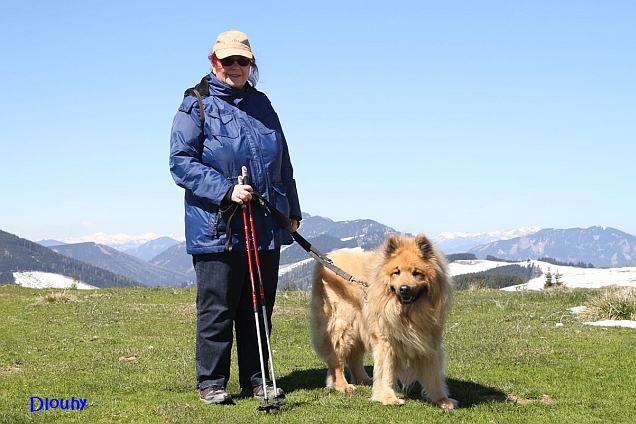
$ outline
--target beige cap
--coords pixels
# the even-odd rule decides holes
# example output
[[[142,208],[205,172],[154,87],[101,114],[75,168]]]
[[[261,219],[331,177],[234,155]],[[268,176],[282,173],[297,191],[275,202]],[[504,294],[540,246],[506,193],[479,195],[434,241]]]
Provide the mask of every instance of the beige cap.
[[[253,56],[248,38],[246,34],[237,30],[229,30],[219,34],[213,46],[212,51],[219,60],[233,55],[244,56],[252,60]]]

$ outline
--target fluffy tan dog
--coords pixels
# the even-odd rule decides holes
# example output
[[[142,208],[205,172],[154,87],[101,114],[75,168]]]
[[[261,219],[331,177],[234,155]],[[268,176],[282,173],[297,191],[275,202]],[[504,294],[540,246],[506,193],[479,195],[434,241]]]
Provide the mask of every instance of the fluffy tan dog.
[[[386,405],[400,405],[405,402],[396,396],[397,379],[406,387],[416,381],[423,385],[423,392],[433,403],[444,409],[453,409],[457,402],[449,398],[444,373],[444,353],[442,343],[443,328],[451,298],[451,284],[445,259],[423,234],[414,238],[392,235],[374,252],[340,250],[329,255],[336,265],[357,278],[369,282],[365,300],[360,286],[346,281],[320,265],[314,271],[310,313],[312,342],[315,350],[328,366],[327,387],[343,392],[352,392],[356,387],[347,381],[344,372],[345,365],[349,368],[354,384],[370,384],[371,380],[363,366],[363,357],[366,350],[372,350],[374,361],[372,399]]]

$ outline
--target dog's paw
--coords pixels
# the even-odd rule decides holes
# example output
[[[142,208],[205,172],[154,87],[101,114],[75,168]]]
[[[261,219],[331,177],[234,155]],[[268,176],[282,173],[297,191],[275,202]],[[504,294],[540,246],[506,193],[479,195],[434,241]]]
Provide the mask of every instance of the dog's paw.
[[[371,400],[379,402],[383,405],[392,406],[392,405],[399,406],[404,404],[405,402],[404,400],[397,397],[393,395],[386,395],[384,396],[373,396]]]
[[[381,401],[382,404],[385,405],[394,405],[399,406],[404,405],[405,401],[402,399],[395,397],[391,398],[387,398]]]
[[[352,384],[341,384],[343,385],[334,386],[333,388],[337,391],[344,393],[351,393],[355,391],[356,390],[356,386]]]
[[[435,402],[435,405],[445,411],[449,411],[454,409],[458,406],[458,402],[454,399],[450,398],[444,398]]]

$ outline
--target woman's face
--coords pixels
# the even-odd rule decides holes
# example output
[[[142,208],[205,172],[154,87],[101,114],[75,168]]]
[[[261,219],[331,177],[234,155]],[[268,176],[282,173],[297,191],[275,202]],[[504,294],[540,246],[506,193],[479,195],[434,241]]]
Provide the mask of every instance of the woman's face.
[[[212,67],[217,78],[231,86],[242,89],[246,83],[249,77],[251,60],[242,56],[230,56],[223,59],[219,59],[213,56],[212,63]]]

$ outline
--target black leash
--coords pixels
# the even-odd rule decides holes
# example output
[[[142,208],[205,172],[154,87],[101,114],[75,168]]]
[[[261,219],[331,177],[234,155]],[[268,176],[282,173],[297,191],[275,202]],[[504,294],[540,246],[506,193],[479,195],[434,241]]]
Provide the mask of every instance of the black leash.
[[[292,221],[281,212],[270,202],[259,193],[253,190],[251,194],[258,200],[260,204],[265,206],[272,214],[276,220],[279,226],[289,231],[291,235],[298,244],[313,258],[321,264],[335,273],[346,281],[358,284],[365,288],[368,287],[368,283],[362,280],[357,279],[334,264],[332,260],[318,250],[308,241],[296,231],[291,231]]]

